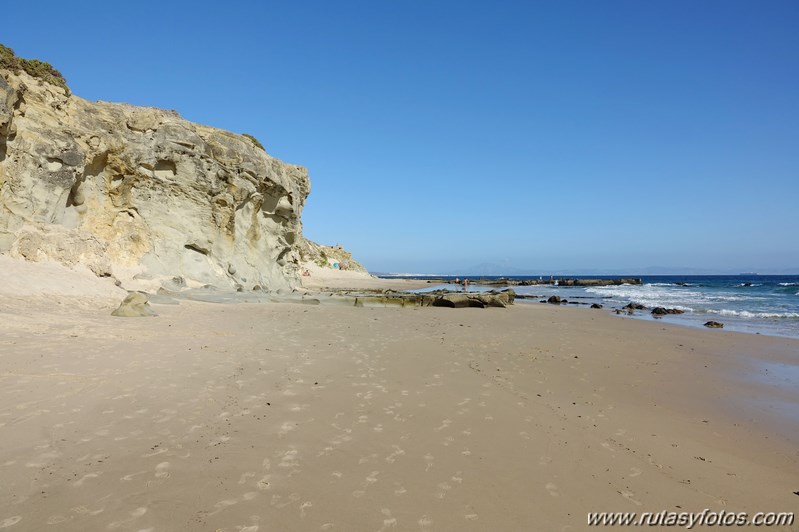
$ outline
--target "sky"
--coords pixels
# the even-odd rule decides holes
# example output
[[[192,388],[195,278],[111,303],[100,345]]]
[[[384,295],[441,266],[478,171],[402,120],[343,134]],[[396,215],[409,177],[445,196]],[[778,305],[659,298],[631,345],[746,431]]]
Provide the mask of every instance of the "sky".
[[[383,1],[195,2],[13,2],[5,6],[0,41],[21,56],[48,61],[63,73],[73,93],[90,100],[121,101],[176,110],[189,120],[256,136],[272,156],[309,168],[312,189],[303,213],[304,235],[320,243],[345,245],[371,272],[516,274],[583,273],[709,272],[799,273],[799,1],[700,0],[509,2],[390,0]]]

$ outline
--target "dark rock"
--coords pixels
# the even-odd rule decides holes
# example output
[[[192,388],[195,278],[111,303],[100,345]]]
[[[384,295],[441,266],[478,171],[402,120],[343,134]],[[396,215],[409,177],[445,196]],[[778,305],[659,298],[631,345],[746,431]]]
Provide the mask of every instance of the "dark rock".
[[[623,310],[643,310],[647,308],[645,306],[641,304],[636,304],[631,302],[627,304],[627,305],[623,307]]]
[[[723,324],[712,320],[705,323],[704,326],[710,328],[723,328],[724,326]]]
[[[671,308],[673,309],[669,309],[662,307],[657,307],[652,310],[652,314],[658,316],[673,314],[683,314],[685,311],[678,309]]]
[[[555,295],[551,296],[547,299],[547,303],[554,304],[561,304],[561,298],[558,296],[553,296]]]
[[[592,304],[590,308],[595,309],[602,309],[603,307],[603,305],[595,303],[593,304]]]

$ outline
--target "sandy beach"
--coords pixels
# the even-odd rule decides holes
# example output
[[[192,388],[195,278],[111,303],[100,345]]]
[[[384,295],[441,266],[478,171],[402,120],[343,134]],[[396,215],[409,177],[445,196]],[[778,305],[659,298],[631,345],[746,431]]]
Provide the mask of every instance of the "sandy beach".
[[[4,299],[0,306],[0,434],[0,528],[12,530],[221,530],[225,531],[332,530],[585,530],[587,511],[792,511],[797,507],[799,422],[796,417],[797,340],[671,326],[616,317],[604,311],[521,303],[507,309],[373,308],[292,304],[216,304],[182,301],[177,305],[154,305],[158,318],[112,318],[113,301],[107,297],[102,305],[74,307],[40,300]]]

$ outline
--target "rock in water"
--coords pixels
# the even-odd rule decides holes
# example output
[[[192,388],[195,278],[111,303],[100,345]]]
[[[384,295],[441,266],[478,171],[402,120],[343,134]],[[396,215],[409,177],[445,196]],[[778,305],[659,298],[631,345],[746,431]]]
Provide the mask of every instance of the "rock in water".
[[[0,252],[35,261],[49,259],[68,265],[83,264],[99,275],[112,275],[125,281],[138,274],[148,279],[171,279],[175,277],[229,289],[260,286],[270,290],[299,286],[299,245],[303,242],[300,215],[310,187],[306,169],[274,159],[245,136],[189,122],[175,112],[119,103],[91,102],[69,94],[68,90],[23,72],[0,69]]]
[[[555,295],[551,296],[547,299],[547,303],[554,304],[561,304],[561,298],[558,296],[553,296]]]
[[[595,309],[602,309],[603,307],[603,305],[595,303],[591,305],[590,308]]]
[[[671,314],[683,314],[685,311],[678,309],[669,309],[662,307],[656,307],[651,311],[651,315],[660,316]]]
[[[644,310],[646,307],[644,305],[631,302],[622,308],[624,310]]]
[[[723,324],[712,320],[705,323],[704,326],[710,328],[723,328],[724,326]]]
[[[112,312],[112,316],[121,317],[142,317],[157,316],[155,312],[149,305],[147,296],[145,294],[138,292],[130,292],[127,297],[123,300],[118,308]]]

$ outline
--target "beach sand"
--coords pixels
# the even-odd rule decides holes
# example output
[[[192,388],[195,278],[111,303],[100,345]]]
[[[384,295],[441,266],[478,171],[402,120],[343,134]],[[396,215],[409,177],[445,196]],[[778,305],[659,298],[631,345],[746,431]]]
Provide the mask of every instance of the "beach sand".
[[[113,318],[114,294],[98,290],[95,307],[36,299],[2,299],[0,309],[0,526],[3,530],[236,531],[340,530],[345,531],[430,530],[460,531],[585,530],[587,511],[792,511],[797,508],[799,421],[796,416],[797,340],[687,328],[621,318],[604,311],[522,303],[506,309],[360,308],[290,304],[216,304],[181,301],[179,305],[155,305],[156,318]]]
[[[365,272],[335,270],[328,268],[321,268],[312,262],[304,263],[304,268],[309,271],[310,275],[301,277],[302,286],[307,289],[312,290],[332,289],[336,290],[343,289],[373,289],[410,290],[432,286],[427,280],[409,279],[388,279],[375,277]]]

